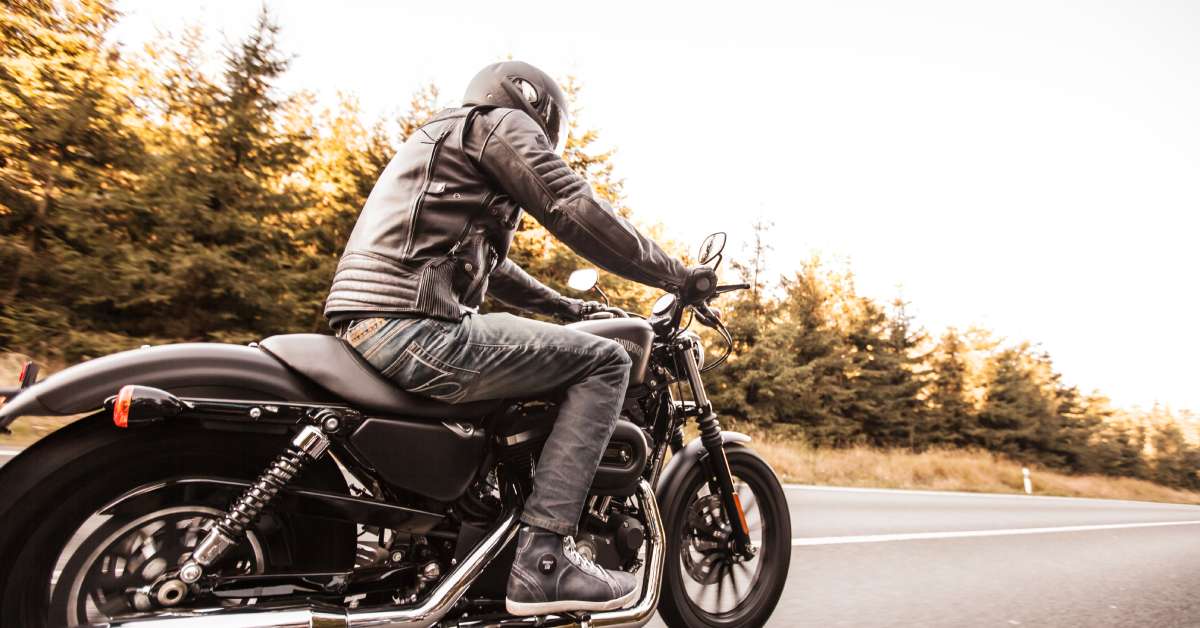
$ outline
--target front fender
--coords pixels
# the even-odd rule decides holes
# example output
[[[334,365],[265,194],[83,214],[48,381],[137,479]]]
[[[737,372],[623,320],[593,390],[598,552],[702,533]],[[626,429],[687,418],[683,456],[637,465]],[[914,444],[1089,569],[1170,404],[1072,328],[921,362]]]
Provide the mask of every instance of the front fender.
[[[694,438],[683,449],[672,456],[659,480],[656,493],[660,503],[664,503],[667,496],[672,494],[683,480],[688,470],[694,465],[699,463],[699,458],[704,449],[700,438]],[[724,448],[733,443],[746,443],[752,440],[750,436],[742,433],[724,430],[721,434]]]
[[[309,382],[257,347],[215,343],[184,343],[132,350],[109,355],[69,367],[24,390],[0,407],[0,431],[17,418],[26,415],[66,415],[87,413],[98,409],[124,385],[133,384],[160,388],[178,396],[271,401],[303,401],[318,402],[337,401],[329,393]]]

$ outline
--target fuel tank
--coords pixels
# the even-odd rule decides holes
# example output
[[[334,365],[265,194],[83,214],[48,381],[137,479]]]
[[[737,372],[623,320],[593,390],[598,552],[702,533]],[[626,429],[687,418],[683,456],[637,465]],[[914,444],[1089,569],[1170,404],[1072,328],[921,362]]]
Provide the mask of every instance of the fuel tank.
[[[629,386],[637,386],[642,384],[646,376],[654,333],[649,323],[640,318],[615,318],[609,319],[580,321],[566,326],[571,328],[614,340],[626,350],[632,361]]]

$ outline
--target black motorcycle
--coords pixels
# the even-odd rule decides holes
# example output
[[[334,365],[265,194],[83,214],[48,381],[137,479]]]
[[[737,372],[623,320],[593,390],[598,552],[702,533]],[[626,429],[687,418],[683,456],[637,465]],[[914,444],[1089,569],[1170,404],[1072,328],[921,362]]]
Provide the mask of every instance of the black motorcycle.
[[[178,344],[122,352],[68,368],[38,384],[28,369],[20,390],[1,391],[0,430],[20,416],[90,414],[36,443],[0,469],[0,625],[7,627],[77,625],[142,626],[635,626],[644,625],[657,610],[670,626],[758,626],[766,622],[784,589],[791,551],[789,514],[783,490],[771,468],[747,446],[749,436],[721,430],[700,377],[730,353],[706,366],[704,346],[689,326],[693,318],[732,343],[716,309],[667,293],[646,319],[607,305],[572,327],[613,339],[629,352],[633,365],[622,414],[592,485],[576,540],[579,551],[605,567],[641,574],[640,596],[634,606],[616,611],[519,618],[505,614],[504,596],[523,499],[530,494],[532,472],[558,409],[554,397],[449,405],[408,394],[380,376],[339,338],[313,334],[279,335],[250,345]],[[719,265],[725,234],[714,234],[702,245],[701,263]],[[685,445],[682,429],[688,419],[696,419],[700,436]],[[596,279],[594,271],[573,276],[572,286],[585,288]],[[730,284],[707,291],[716,295],[748,287]]]

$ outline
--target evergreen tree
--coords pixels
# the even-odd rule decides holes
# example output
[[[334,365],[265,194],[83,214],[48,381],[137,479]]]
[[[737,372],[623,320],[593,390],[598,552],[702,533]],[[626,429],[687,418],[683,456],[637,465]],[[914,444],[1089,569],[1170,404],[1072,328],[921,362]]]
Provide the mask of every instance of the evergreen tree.
[[[974,415],[974,407],[968,396],[969,367],[967,354],[968,350],[964,341],[956,329],[950,327],[942,336],[934,350],[929,357],[930,381],[928,402],[930,410],[929,414],[928,445],[959,447],[967,445],[966,430]]]
[[[88,351],[92,347],[108,347],[108,335],[94,322],[110,317],[115,303],[127,292],[121,273],[130,269],[129,257],[139,233],[133,228],[139,213],[132,199],[143,157],[142,145],[129,124],[134,105],[124,80],[129,72],[119,53],[104,37],[118,15],[107,0],[81,0],[73,2],[10,1],[0,15],[0,264],[6,270],[0,282],[0,345],[19,348],[29,353]]]
[[[264,10],[248,37],[224,52],[225,67],[219,82],[208,77],[196,66],[198,40],[190,39],[174,54],[154,104],[182,124],[155,127],[156,161],[145,187],[146,202],[160,219],[152,247],[158,263],[151,268],[159,291],[153,301],[131,304],[124,318],[145,323],[134,331],[141,335],[242,342],[297,328],[297,322],[311,320],[312,302],[302,290],[304,267],[287,219],[314,201],[309,189],[294,180],[312,143],[307,131],[284,125],[284,118],[303,101],[278,96],[273,86],[289,64],[275,43],[278,29]]]

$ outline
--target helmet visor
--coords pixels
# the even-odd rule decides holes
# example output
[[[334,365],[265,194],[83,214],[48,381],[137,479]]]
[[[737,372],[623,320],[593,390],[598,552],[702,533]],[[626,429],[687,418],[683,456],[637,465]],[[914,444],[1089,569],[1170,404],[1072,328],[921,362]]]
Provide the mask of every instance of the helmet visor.
[[[555,144],[554,150],[557,154],[562,155],[564,151],[569,131],[569,117],[557,105],[554,101],[547,103],[546,120],[547,128],[549,132],[554,134],[552,138]]]

